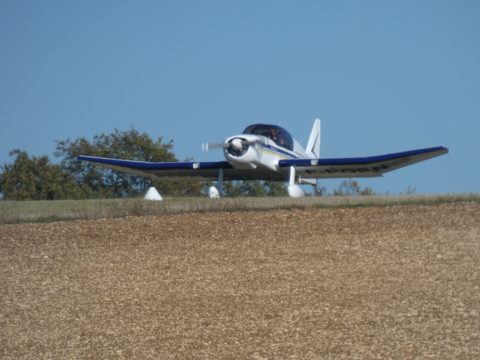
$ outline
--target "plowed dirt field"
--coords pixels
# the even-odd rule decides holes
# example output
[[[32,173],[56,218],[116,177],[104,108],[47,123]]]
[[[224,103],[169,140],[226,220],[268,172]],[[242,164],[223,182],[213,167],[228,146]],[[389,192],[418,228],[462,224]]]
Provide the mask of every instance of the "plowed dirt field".
[[[59,358],[256,359],[424,358],[453,359],[478,359],[480,349],[480,204],[452,204],[435,206],[406,206],[205,213],[39,224],[0,225],[0,358]]]

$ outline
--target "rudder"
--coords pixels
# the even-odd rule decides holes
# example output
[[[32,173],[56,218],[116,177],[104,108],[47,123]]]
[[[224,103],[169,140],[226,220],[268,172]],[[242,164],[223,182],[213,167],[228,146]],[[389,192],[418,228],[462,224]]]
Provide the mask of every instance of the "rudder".
[[[306,151],[307,155],[317,159],[320,158],[320,142],[321,128],[321,124],[320,119],[316,118],[314,122],[312,130],[307,144]]]

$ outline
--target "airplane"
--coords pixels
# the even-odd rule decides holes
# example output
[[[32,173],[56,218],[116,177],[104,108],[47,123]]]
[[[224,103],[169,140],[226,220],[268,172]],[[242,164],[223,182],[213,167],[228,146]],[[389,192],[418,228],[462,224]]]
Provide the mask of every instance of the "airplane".
[[[79,155],[78,160],[85,161],[118,171],[142,176],[173,177],[185,177],[217,180],[217,185],[209,188],[209,197],[214,198],[224,195],[223,180],[253,180],[288,181],[288,196],[296,198],[306,196],[299,184],[317,185],[317,178],[350,178],[381,177],[384,173],[425,160],[448,153],[448,148],[440,146],[366,157],[336,158],[320,158],[320,145],[321,123],[319,119],[315,119],[307,144],[306,149],[283,128],[276,125],[256,124],[250,125],[240,134],[227,137],[221,144],[203,144],[204,150],[217,147],[223,148],[224,161],[204,162],[189,161],[185,162],[150,162]]]

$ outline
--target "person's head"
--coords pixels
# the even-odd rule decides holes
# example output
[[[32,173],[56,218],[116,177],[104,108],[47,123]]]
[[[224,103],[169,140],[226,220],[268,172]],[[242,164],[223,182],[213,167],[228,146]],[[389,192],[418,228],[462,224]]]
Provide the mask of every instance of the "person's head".
[[[278,130],[277,129],[272,127],[273,128],[270,128],[271,137],[272,139],[276,139],[278,132]]]

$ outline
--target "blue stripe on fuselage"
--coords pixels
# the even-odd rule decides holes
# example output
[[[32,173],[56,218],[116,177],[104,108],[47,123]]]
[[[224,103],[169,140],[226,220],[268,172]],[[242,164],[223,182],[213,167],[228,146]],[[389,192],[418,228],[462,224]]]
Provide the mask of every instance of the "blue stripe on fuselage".
[[[288,151],[281,148],[266,144],[262,144],[261,146],[271,151],[276,152],[283,155],[290,157],[288,158],[300,159],[300,157],[294,153]]]

